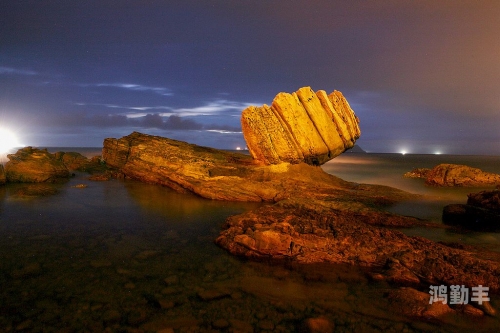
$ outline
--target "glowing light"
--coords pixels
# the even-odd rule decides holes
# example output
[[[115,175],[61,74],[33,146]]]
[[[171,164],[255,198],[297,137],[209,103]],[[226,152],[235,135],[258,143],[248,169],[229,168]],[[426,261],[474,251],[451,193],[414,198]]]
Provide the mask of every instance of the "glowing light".
[[[407,151],[406,150],[402,150],[400,153],[403,155],[407,154]]]
[[[241,150],[241,147],[238,146],[237,148],[236,146],[236,150]]]
[[[4,154],[9,152],[13,148],[22,146],[23,145],[19,143],[17,138],[15,134],[11,131],[3,128],[0,128],[0,154]]]
[[[440,151],[437,151],[433,154],[438,155],[442,154],[441,153]]]

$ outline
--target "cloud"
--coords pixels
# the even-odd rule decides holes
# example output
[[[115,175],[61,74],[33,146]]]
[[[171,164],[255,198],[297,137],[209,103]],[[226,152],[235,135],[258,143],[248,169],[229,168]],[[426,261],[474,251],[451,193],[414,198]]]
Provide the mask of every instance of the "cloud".
[[[139,84],[129,83],[96,83],[94,84],[80,84],[80,86],[85,87],[107,87],[111,88],[124,89],[133,91],[137,91],[152,92],[164,96],[172,96],[174,95],[170,88],[163,87],[159,87],[147,86]]]
[[[38,73],[32,70],[20,69],[9,67],[0,66],[0,74],[13,75],[26,75],[30,76],[33,75],[37,75]]]

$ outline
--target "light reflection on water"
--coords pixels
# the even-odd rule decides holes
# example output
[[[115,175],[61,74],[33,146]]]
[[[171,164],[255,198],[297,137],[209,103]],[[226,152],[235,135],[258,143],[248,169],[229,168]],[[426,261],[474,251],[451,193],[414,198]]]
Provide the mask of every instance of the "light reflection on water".
[[[454,203],[467,203],[467,194],[493,188],[492,187],[476,188],[460,188],[446,187],[442,188],[426,186],[423,179],[416,179],[404,178],[403,174],[416,168],[431,168],[441,163],[462,164],[481,169],[488,172],[500,173],[500,156],[450,155],[384,154],[370,154],[348,153],[342,155],[323,165],[324,170],[346,180],[360,183],[379,184],[398,188],[412,193],[424,195],[423,199],[396,204],[388,210],[394,213],[416,217],[437,223],[441,223],[442,211],[444,206]],[[500,233],[469,232],[459,233],[455,231],[443,229],[413,228],[401,230],[406,234],[412,236],[421,236],[436,241],[461,242],[473,245],[480,245],[495,251],[500,251]]]
[[[21,198],[15,195],[21,184],[12,184],[0,187],[0,326],[5,331],[58,332],[68,328],[75,332],[125,331],[150,332],[172,327],[178,332],[207,332],[212,330],[217,320],[223,319],[242,331],[260,331],[295,332],[305,318],[324,316],[334,321],[338,332],[456,331],[457,327],[449,323],[441,326],[409,321],[387,310],[389,305],[383,295],[391,286],[369,282],[361,272],[351,267],[303,266],[291,270],[279,265],[243,261],[232,257],[213,243],[226,217],[254,208],[259,204],[222,202],[206,200],[191,195],[179,194],[162,187],[129,181],[90,182],[83,173],[65,183],[55,185],[59,191],[57,195],[35,198]],[[481,324],[485,330],[499,324],[497,319],[486,318]],[[212,300],[201,299],[204,292],[220,295]],[[80,182],[89,186],[81,189],[72,187]],[[365,166],[378,166],[363,157]],[[469,322],[459,328],[472,329]],[[377,170],[371,170],[373,178]]]

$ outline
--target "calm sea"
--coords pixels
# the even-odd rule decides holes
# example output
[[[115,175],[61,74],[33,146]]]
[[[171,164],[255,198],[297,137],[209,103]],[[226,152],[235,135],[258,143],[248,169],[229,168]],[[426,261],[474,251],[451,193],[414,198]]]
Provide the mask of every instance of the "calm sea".
[[[473,322],[452,319],[442,325],[409,320],[389,311],[385,294],[392,286],[370,282],[356,268],[313,266],[288,268],[283,266],[251,262],[232,257],[213,243],[226,217],[255,208],[258,204],[209,201],[192,195],[177,194],[167,188],[130,181],[93,182],[84,174],[78,174],[66,183],[54,185],[58,192],[54,195],[32,198],[19,196],[23,184],[10,184],[0,187],[0,332],[300,332],[305,318],[324,317],[335,323],[335,332],[451,332],[460,331],[489,332],[500,326],[499,319],[489,317]],[[392,207],[395,212],[422,217],[439,222],[442,205],[454,202],[465,202],[470,189],[438,189],[426,187],[421,180],[402,178],[403,173],[417,167],[430,167],[443,162],[465,164],[500,174],[500,157],[473,156],[368,154],[343,154],[323,166],[325,170],[349,181],[389,185],[412,192],[430,195],[426,199]],[[449,231],[409,229],[405,233],[420,235],[437,240],[456,240],[495,249],[500,247],[499,234],[487,233],[458,234]],[[100,148],[51,148],[50,151],[77,151],[87,156],[100,155]],[[494,306],[500,310],[500,303],[494,296],[492,300]],[[73,187],[85,183],[86,188]]]

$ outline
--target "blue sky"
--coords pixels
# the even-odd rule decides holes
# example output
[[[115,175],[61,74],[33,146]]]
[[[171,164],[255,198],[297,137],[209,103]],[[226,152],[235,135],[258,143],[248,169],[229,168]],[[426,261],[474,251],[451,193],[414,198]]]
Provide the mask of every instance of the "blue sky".
[[[23,144],[35,146],[101,146],[105,137],[120,137],[134,131],[160,135],[218,148],[233,148],[244,145],[239,115],[249,105],[270,104],[274,96],[281,91],[292,92],[303,86],[310,86],[315,90],[341,90],[361,120],[362,135],[357,143],[366,150],[374,152],[392,152],[404,150],[416,153],[500,154],[500,19],[500,2],[496,1],[296,1],[80,1],[19,1],[0,3],[0,126],[14,131]]]

